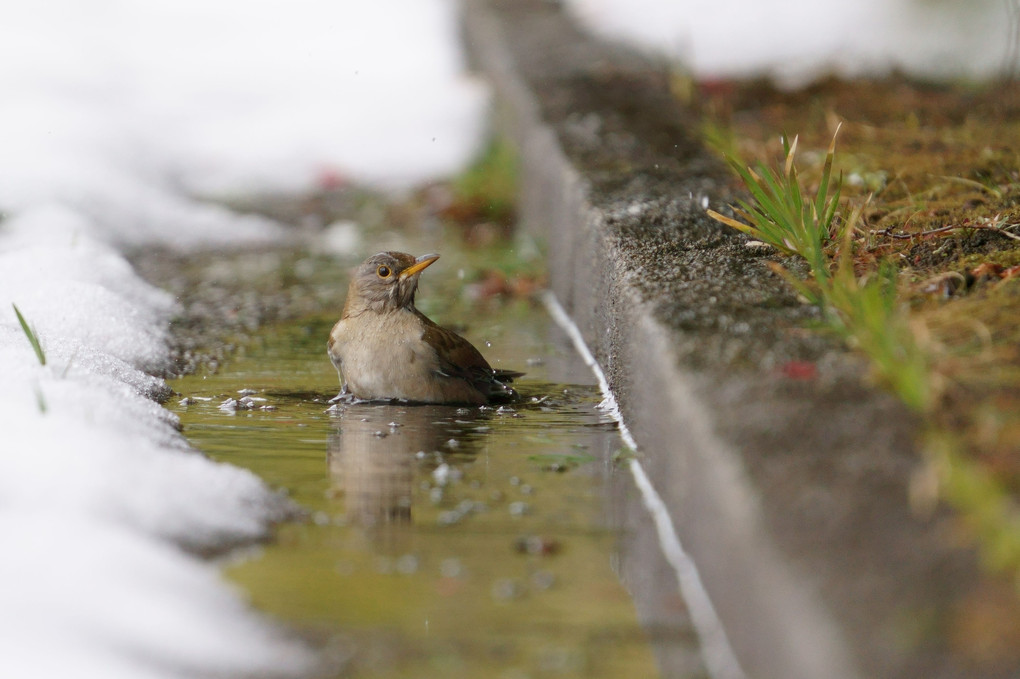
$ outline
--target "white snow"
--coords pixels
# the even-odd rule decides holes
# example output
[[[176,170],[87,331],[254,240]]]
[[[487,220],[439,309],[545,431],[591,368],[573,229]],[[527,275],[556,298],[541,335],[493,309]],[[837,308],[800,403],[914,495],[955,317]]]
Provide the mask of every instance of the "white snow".
[[[852,3],[835,0],[565,0],[574,13],[594,31],[638,45],[677,60],[701,79],[770,76],[785,85],[795,86],[830,73],[846,76],[883,75],[895,69],[923,78],[989,77],[1018,66],[1010,60],[1010,39],[1020,18],[1008,0],[971,0],[967,2],[910,0],[858,0]]]
[[[456,41],[455,7],[450,0],[375,0],[368,2],[309,0],[219,1],[42,0],[5,5],[0,35],[0,210],[15,211],[57,202],[101,223],[104,237],[122,243],[215,243],[277,236],[274,224],[193,199],[269,191],[294,192],[351,180],[399,189],[457,169],[472,155],[482,131],[486,89],[465,77]]]
[[[0,590],[0,630],[4,649],[0,664],[4,677],[167,678],[206,676],[293,676],[309,669],[311,658],[299,645],[282,637],[271,625],[248,612],[239,598],[221,581],[215,568],[157,540],[111,523],[98,522],[92,517],[46,512],[4,511],[0,513],[0,537],[7,545],[0,566],[0,576],[5,584]]]
[[[217,672],[235,676],[256,671],[286,675],[311,666],[311,651],[276,634],[269,624],[248,611],[208,565],[180,548],[201,551],[265,535],[271,521],[284,515],[288,505],[248,471],[212,462],[187,446],[177,429],[177,417],[151,399],[166,392],[165,383],[140,369],[155,370],[167,362],[166,321],[174,302],[135,276],[120,255],[88,236],[7,250],[7,238],[0,232],[0,428],[0,539],[6,547],[0,563],[0,634],[6,650],[0,654],[0,676],[184,677]],[[39,334],[47,365],[41,366],[16,318],[13,302]]]
[[[222,207],[214,199],[268,192],[293,193],[353,182],[398,190],[456,170],[472,156],[483,131],[484,87],[465,77],[456,38],[455,6],[448,0],[201,2],[197,0],[44,0],[6,5],[0,25],[0,336],[0,576],[0,677],[89,677],[296,676],[313,668],[315,654],[254,612],[197,553],[263,536],[290,506],[246,470],[212,462],[186,445],[175,416],[154,401],[169,391],[156,374],[168,364],[168,322],[177,307],[172,297],[139,279],[121,253],[123,248],[168,245],[180,248],[264,242],[286,237],[281,225]],[[47,363],[41,365],[15,316],[15,303],[40,339]],[[347,224],[330,229],[336,249],[350,248],[355,235]]]

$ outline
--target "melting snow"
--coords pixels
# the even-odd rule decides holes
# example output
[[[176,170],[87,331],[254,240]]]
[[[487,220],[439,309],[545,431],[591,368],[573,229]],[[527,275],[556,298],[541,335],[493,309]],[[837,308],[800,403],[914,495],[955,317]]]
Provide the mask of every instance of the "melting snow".
[[[154,401],[170,395],[158,373],[168,365],[167,323],[177,307],[173,298],[136,277],[120,249],[158,244],[186,248],[281,239],[284,229],[267,219],[234,213],[210,199],[260,192],[299,192],[350,181],[398,189],[459,168],[477,147],[486,92],[462,74],[453,4],[442,0],[376,0],[370,3],[335,3],[318,0],[207,3],[196,0],[84,3],[73,0],[45,0],[6,6],[0,29],[0,325],[0,539],[6,547],[0,561],[1,676],[70,677],[294,676],[312,668],[313,654],[249,609],[210,564],[191,554],[261,537],[291,507],[248,471],[212,462],[187,446],[175,416]],[[11,306],[16,304],[40,338],[47,364],[41,366]],[[341,224],[334,228],[338,248],[350,248],[350,237]]]
[[[973,2],[922,2],[915,0],[860,0],[853,2],[821,0],[565,0],[577,16],[593,30],[672,57],[701,78],[772,76],[785,85],[798,85],[832,72],[843,76],[884,75],[896,69],[921,78],[968,77],[989,77],[1018,66],[1008,62],[1016,17],[1010,3],[999,0],[977,0]]]

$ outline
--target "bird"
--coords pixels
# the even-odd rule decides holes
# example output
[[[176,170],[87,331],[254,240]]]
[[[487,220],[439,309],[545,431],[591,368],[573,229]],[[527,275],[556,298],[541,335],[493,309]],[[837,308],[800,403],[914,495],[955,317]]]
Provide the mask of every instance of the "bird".
[[[331,330],[326,349],[341,381],[341,390],[336,399],[379,400],[398,400],[421,403],[485,405],[518,401],[520,396],[509,384],[524,373],[494,369],[470,342],[454,332],[438,325],[418,310],[414,303],[421,273],[440,258],[436,253],[416,257],[407,253],[388,251],[375,254],[358,266],[351,279],[341,317]]]

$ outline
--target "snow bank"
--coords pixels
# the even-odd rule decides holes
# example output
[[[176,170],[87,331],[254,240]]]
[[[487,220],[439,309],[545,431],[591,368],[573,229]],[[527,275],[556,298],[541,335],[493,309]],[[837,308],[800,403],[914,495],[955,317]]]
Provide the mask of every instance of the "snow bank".
[[[260,537],[291,507],[250,472],[213,462],[187,446],[175,417],[156,403],[170,391],[156,375],[168,364],[167,327],[176,302],[137,277],[119,251],[156,244],[184,248],[273,241],[285,236],[282,227],[265,219],[233,212],[209,199],[262,192],[299,192],[350,181],[399,189],[457,169],[472,155],[481,134],[485,91],[464,78],[455,41],[454,6],[444,0],[377,0],[366,4],[315,0],[207,3],[196,0],[111,1],[45,0],[6,6],[0,28],[0,305],[0,539],[6,546],[0,564],[1,677],[92,677],[295,676],[315,665],[310,651],[246,608],[211,565],[192,555]],[[14,313],[15,303],[40,339],[46,362],[41,365]]]
[[[22,218],[14,218],[10,232],[0,230],[0,422],[0,539],[6,546],[0,565],[0,634],[6,641],[0,664],[0,676],[189,677],[199,675],[293,675],[312,666],[311,653],[250,613],[220,580],[214,568],[179,548],[204,551],[264,536],[271,522],[286,513],[288,504],[248,471],[212,462],[187,446],[179,431],[177,417],[151,399],[168,394],[165,383],[141,370],[156,370],[167,362],[166,320],[174,305],[169,297],[137,278],[120,254],[87,235],[51,239],[47,245],[14,245]],[[39,336],[47,365],[41,365],[11,306],[15,303]],[[67,215],[58,210],[26,214],[23,219],[40,225],[48,215],[56,224]]]
[[[1008,64],[1010,39],[1019,16],[1012,16],[1011,3],[994,0],[973,0],[969,2],[926,2],[919,0],[859,0],[855,2],[803,0],[565,0],[577,16],[594,31],[634,43],[680,60],[699,77],[715,78],[769,75],[788,85],[798,85],[829,72],[845,76],[884,75],[895,69],[923,78],[990,77],[1018,64]]]
[[[0,668],[4,677],[67,677],[105,679],[184,678],[218,676],[292,677],[309,670],[311,658],[294,642],[281,638],[278,630],[248,612],[238,598],[223,584],[216,569],[154,539],[85,517],[47,512],[21,512],[5,510],[0,513],[0,537],[8,547],[0,563],[0,577],[6,585],[0,589],[0,635],[4,639]]]
[[[474,152],[483,129],[484,87],[464,76],[455,34],[454,4],[449,0],[376,0],[360,3],[301,0],[230,1],[166,0],[85,3],[74,0],[42,0],[5,6],[0,36],[0,208],[11,213],[47,203],[60,203],[102,224],[105,238],[121,243],[217,244],[277,237],[276,225],[192,198],[279,191],[294,192],[351,181],[399,189],[457,170]]]

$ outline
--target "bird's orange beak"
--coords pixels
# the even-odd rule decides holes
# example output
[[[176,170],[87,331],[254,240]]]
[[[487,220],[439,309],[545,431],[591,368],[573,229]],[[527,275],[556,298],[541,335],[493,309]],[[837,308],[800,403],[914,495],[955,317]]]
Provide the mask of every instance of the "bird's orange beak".
[[[410,276],[412,276],[422,271],[438,259],[441,256],[437,254],[430,254],[417,257],[414,264],[401,271],[399,275],[400,279],[404,279]]]

